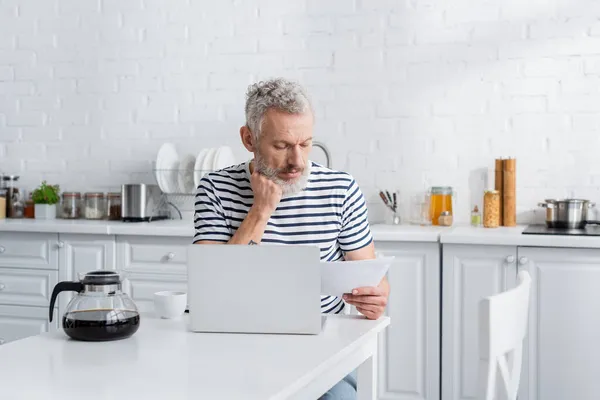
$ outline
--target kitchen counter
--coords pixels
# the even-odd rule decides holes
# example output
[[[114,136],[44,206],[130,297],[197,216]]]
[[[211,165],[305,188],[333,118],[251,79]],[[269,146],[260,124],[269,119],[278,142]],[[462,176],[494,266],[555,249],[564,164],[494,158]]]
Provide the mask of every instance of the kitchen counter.
[[[168,399],[263,399],[316,398],[348,373],[359,366],[359,384],[363,390],[373,384],[372,357],[377,350],[378,335],[389,325],[390,319],[384,316],[377,320],[368,320],[361,316],[333,315],[325,317],[323,331],[317,335],[272,335],[248,334],[192,333],[187,330],[187,316],[172,320],[159,319],[151,315],[142,314],[140,329],[131,337],[123,340],[103,342],[84,342],[71,340],[60,330],[27,338],[0,346],[0,385],[3,399],[111,399],[115,397],[129,399],[155,398]]]
[[[600,248],[600,236],[592,236],[522,235],[525,225],[513,227],[503,227],[488,229],[481,227],[477,228],[466,225],[456,225],[451,227],[404,225],[372,224],[371,228],[374,239],[379,242],[440,242],[444,244],[467,244],[556,247],[589,248]],[[171,220],[150,222],[128,223],[117,221],[63,220],[7,219],[0,222],[0,232],[30,232],[120,235],[155,236],[172,237],[189,237],[191,242],[194,232],[192,220]]]

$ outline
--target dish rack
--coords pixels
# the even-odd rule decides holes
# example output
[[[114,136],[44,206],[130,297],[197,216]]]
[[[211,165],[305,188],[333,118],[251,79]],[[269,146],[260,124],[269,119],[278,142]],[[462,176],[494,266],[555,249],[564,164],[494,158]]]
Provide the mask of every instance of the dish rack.
[[[157,204],[155,204],[154,211],[175,209],[175,214],[179,216],[179,219],[183,219],[185,213],[193,213],[195,209],[194,200],[197,188],[196,184],[202,176],[215,170],[165,169],[153,169],[153,175],[155,182],[161,190],[161,195]],[[160,213],[153,212],[152,215],[160,215]],[[172,218],[174,213],[170,213]]]

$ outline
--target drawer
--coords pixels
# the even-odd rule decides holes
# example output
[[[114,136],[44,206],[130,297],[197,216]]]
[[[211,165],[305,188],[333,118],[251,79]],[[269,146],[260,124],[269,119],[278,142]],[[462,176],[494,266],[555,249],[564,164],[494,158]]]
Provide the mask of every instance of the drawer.
[[[176,275],[187,275],[187,250],[191,243],[189,238],[134,236],[119,236],[117,239],[117,269],[132,272]]]
[[[53,318],[53,322],[49,322],[48,317],[48,309],[40,307],[32,307],[8,306],[0,305],[0,345],[13,341],[40,334],[41,333],[58,330],[58,320],[56,310]]]
[[[13,267],[36,268],[58,270],[58,234],[52,233],[32,233],[10,232],[0,232],[0,267]]]
[[[58,271],[35,270],[16,268],[0,268],[0,304],[48,307],[52,291],[58,280]]]
[[[153,303],[153,297],[154,293],[167,290],[188,292],[186,276],[168,276],[157,274],[134,274],[132,273],[127,276],[131,285],[130,289],[132,298],[141,312],[153,312],[154,308]]]

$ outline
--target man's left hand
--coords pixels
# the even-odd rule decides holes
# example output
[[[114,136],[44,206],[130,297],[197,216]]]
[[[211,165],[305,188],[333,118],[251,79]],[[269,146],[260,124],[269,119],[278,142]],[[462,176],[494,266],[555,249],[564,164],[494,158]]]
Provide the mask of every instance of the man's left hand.
[[[362,287],[354,289],[351,294],[344,294],[343,299],[349,304],[354,305],[359,312],[369,319],[378,319],[384,312],[388,299],[388,291],[378,285],[377,287]]]

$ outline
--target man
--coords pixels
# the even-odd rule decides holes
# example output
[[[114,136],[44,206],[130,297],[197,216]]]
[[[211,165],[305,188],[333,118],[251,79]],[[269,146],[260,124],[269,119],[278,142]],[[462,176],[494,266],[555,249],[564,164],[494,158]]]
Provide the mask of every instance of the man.
[[[371,259],[375,257],[374,246],[367,218],[367,209],[363,194],[350,174],[331,170],[308,160],[312,146],[313,132],[313,111],[308,97],[301,85],[282,79],[276,79],[251,85],[248,89],[246,103],[246,124],[240,128],[240,137],[245,148],[254,155],[253,160],[205,175],[199,185],[196,198],[194,243],[253,244],[265,243],[288,244],[314,244],[319,246],[321,260],[333,261]],[[321,296],[321,309],[322,313],[341,313],[349,303],[367,318],[376,320],[383,314],[389,294],[389,286],[385,277],[378,286],[357,288],[342,299],[335,296]],[[321,399],[342,399],[355,397],[356,383],[354,376],[348,376],[328,392]]]

